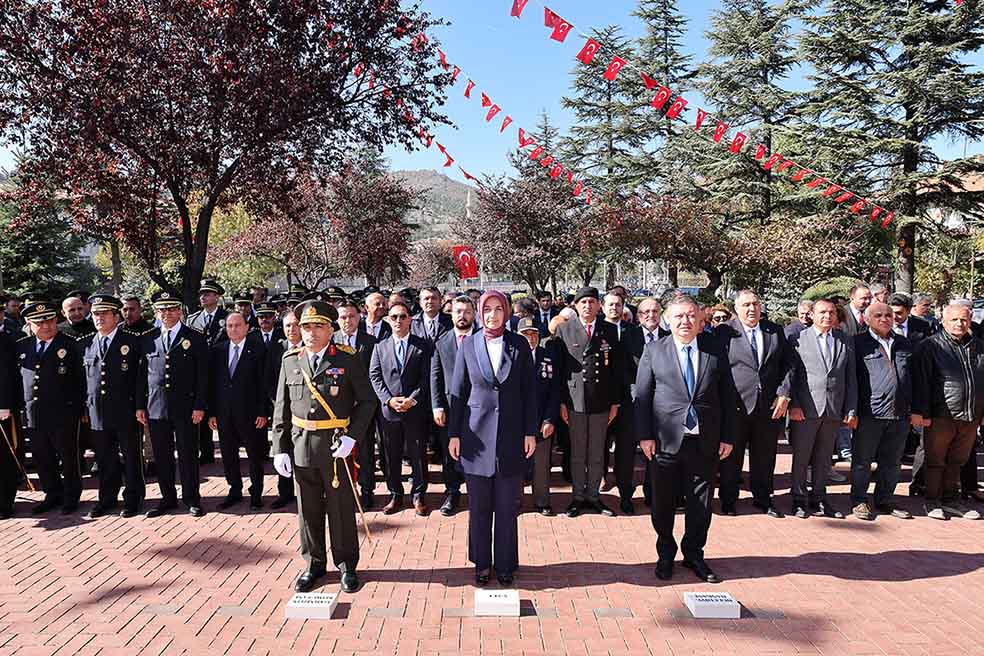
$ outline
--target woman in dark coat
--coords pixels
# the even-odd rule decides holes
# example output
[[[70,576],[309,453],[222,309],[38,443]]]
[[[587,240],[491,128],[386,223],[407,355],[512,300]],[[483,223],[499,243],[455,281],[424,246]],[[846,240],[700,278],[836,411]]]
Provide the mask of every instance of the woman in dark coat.
[[[476,584],[487,584],[494,561],[497,580],[503,585],[511,585],[518,562],[518,529],[517,514],[527,460],[536,449],[537,419],[535,379],[532,354],[526,339],[506,330],[508,301],[502,293],[493,290],[483,294],[479,301],[478,316],[482,331],[466,337],[458,349],[451,389],[449,425],[449,453],[458,461],[466,479],[469,509],[469,558],[476,566]]]

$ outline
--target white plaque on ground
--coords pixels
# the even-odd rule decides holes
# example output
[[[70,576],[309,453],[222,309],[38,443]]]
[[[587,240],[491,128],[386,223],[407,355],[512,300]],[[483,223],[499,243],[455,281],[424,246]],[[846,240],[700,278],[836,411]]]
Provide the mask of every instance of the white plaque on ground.
[[[326,593],[314,592],[312,593],[295,593],[286,606],[285,612],[286,618],[303,619],[331,619],[337,605],[338,593]]]
[[[474,600],[474,616],[499,616],[520,617],[520,599],[518,590],[476,590]]]
[[[698,619],[739,619],[741,614],[741,606],[730,593],[684,592],[684,601],[693,616]]]

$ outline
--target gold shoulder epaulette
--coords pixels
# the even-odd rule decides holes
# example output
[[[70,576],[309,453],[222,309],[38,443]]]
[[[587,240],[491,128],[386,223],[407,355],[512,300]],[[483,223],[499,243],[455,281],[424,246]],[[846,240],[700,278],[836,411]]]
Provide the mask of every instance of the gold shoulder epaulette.
[[[185,324],[188,328],[200,334],[204,335],[204,332],[198,328]]]
[[[33,335],[24,335],[16,340],[16,342],[20,343],[19,342],[34,338]]]
[[[341,351],[350,355],[354,355],[356,352],[354,348],[347,344],[336,344],[336,348]]]
[[[296,355],[302,352],[303,348],[297,347],[299,348],[293,348],[289,350],[284,353],[283,358]]]

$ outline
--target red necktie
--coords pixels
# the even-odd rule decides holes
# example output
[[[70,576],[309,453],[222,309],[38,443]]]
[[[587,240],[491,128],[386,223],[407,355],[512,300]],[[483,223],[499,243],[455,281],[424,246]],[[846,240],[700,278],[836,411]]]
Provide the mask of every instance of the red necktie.
[[[461,334],[463,335],[458,335],[458,346],[460,347],[463,342],[465,335]]]
[[[590,341],[592,337],[592,324],[588,324],[587,326],[586,324],[586,331],[588,340]]]

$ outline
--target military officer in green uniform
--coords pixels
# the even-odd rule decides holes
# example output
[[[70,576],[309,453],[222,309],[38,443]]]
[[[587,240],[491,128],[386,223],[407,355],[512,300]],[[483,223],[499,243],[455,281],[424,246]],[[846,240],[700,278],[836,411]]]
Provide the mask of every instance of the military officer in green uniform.
[[[356,526],[356,499],[349,474],[344,471],[353,461],[350,455],[357,442],[363,439],[378,405],[363,364],[349,346],[332,344],[332,336],[338,316],[336,307],[324,301],[312,300],[299,305],[293,310],[300,323],[304,347],[289,350],[283,355],[274,410],[274,466],[280,475],[294,477],[298,508],[302,555],[309,566],[296,580],[295,589],[299,592],[309,592],[326,573],[327,560],[325,521],[327,515],[333,561],[341,573],[341,589],[353,593],[359,586],[356,570],[359,557],[359,544]]]

